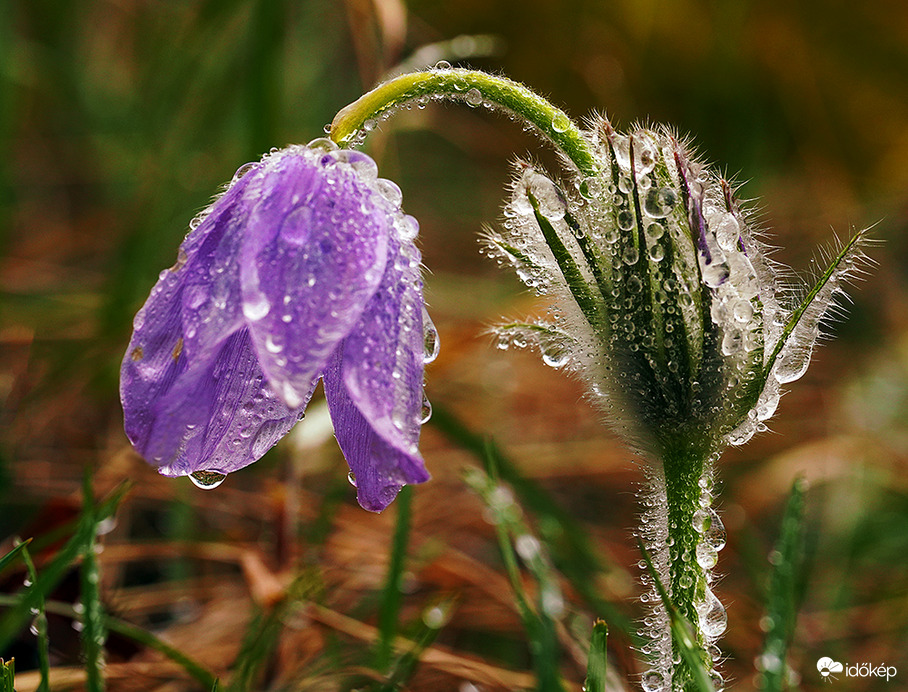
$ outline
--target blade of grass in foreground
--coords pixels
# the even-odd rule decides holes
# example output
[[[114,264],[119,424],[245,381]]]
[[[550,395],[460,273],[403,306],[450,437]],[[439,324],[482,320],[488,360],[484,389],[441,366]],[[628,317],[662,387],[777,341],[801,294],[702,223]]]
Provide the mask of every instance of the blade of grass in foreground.
[[[598,619],[594,624],[590,643],[586,678],[583,689],[587,692],[606,692],[607,664],[607,646],[608,628],[606,622]]]
[[[798,605],[796,590],[803,564],[804,528],[804,496],[807,486],[805,479],[800,477],[794,481],[783,517],[779,538],[770,557],[773,566],[768,589],[765,617],[763,623],[766,633],[763,652],[757,662],[762,672],[759,678],[760,689],[766,692],[781,692],[787,688],[787,654],[795,628]]]
[[[103,692],[105,685],[103,673],[106,632],[103,621],[103,611],[100,594],[100,573],[95,548],[99,522],[97,518],[90,475],[86,469],[83,484],[83,501],[82,522],[85,526],[86,543],[82,552],[82,559],[80,572],[82,611],[82,649],[86,674],[86,686],[89,692]]]
[[[468,469],[464,480],[482,499],[491,514],[505,568],[529,641],[537,678],[538,692],[562,692],[559,668],[560,649],[557,637],[556,618],[561,616],[564,606],[557,578],[542,545],[530,531],[521,519],[522,512],[509,488],[499,483],[495,475],[494,457],[487,455],[488,475],[477,469]],[[538,583],[538,595],[536,608],[532,608],[521,579],[517,553]]]
[[[695,639],[693,626],[674,605],[664,587],[652,562],[651,557],[642,542],[638,540],[638,545],[646,563],[647,570],[654,581],[657,591],[669,616],[672,638],[680,650],[679,653],[691,672],[693,684],[698,692],[715,692],[715,688],[704,663],[704,652]]]
[[[48,626],[44,598],[42,597],[36,604],[37,611],[34,621],[34,633],[37,639],[38,663],[40,681],[36,692],[47,692],[49,688],[49,649]],[[22,549],[22,556],[26,565],[29,582],[33,584],[37,582],[37,571],[25,543],[19,545]]]
[[[391,546],[386,583],[382,594],[379,612],[379,637],[377,642],[374,660],[374,667],[380,674],[387,674],[391,662],[395,637],[396,639],[401,599],[401,587],[409,537],[412,495],[410,486],[403,486],[396,501],[397,520]]]
[[[70,538],[41,572],[37,581],[15,601],[11,608],[0,620],[0,651],[4,650],[29,620],[39,601],[46,598],[93,542],[97,524],[113,514],[128,488],[128,484],[123,484],[94,509],[94,523],[79,521],[75,534]]]
[[[17,545],[5,555],[0,558],[0,573],[19,555],[19,553],[25,550],[27,545],[31,542],[31,538],[22,542]]]
[[[432,645],[441,629],[449,620],[455,605],[454,599],[449,598],[437,602],[431,605],[423,611],[422,618],[424,626],[421,632],[415,638],[415,642],[412,647],[397,659],[387,677],[387,681],[378,688],[378,692],[397,692],[405,688],[408,681],[414,672],[422,654],[428,647]]]
[[[523,505],[535,518],[540,534],[550,551],[558,571],[565,576],[597,614],[605,618],[614,630],[627,633],[635,647],[643,645],[644,641],[637,633],[633,622],[613,604],[602,598],[597,581],[605,570],[600,557],[589,539],[589,534],[576,518],[566,511],[539,485],[520,473],[518,465],[503,454],[494,443],[468,429],[463,423],[440,405],[436,405],[429,423],[438,429],[453,442],[469,452],[484,463],[487,457],[493,458],[499,476],[513,488]]]

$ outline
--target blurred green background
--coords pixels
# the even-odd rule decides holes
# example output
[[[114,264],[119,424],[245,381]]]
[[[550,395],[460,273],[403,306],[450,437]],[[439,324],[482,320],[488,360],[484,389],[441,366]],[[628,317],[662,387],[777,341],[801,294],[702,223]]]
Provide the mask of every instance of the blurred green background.
[[[287,565],[273,514],[256,517],[256,492],[278,514],[298,510],[272,482],[291,466],[313,487],[344,498],[342,463],[307,467],[288,444],[248,471],[247,512],[227,521],[224,504],[177,481],[161,482],[127,450],[117,397],[117,373],[133,318],[160,270],[170,265],[190,220],[239,166],[271,149],[319,137],[336,112],[398,66],[424,67],[441,60],[502,73],[532,86],[577,118],[603,110],[617,126],[662,121],[693,137],[700,153],[743,184],[785,263],[807,272],[815,246],[871,224],[884,243],[870,253],[879,264],[852,292],[854,304],[827,328],[836,338],[817,352],[811,370],[783,401],[770,433],[723,457],[721,506],[731,538],[718,566],[727,576],[717,590],[730,612],[726,668],[742,690],[749,688],[759,644],[759,598],[785,492],[797,471],[809,477],[811,569],[792,657],[804,689],[818,689],[817,657],[898,665],[897,681],[854,680],[847,690],[893,690],[908,683],[908,101],[908,5],[898,0],[678,1],[406,0],[6,0],[0,11],[0,537],[46,530],[54,500],[75,506],[83,467],[96,468],[99,493],[124,476],[139,479],[129,516],[112,540],[204,540],[256,542],[273,570]],[[442,339],[442,357],[428,370],[428,396],[510,451],[525,471],[577,515],[615,566],[602,582],[630,616],[639,616],[632,528],[639,471],[582,402],[580,389],[526,354],[498,354],[483,332],[501,316],[522,314],[535,303],[516,282],[477,254],[477,232],[496,221],[514,157],[529,155],[555,167],[554,158],[518,127],[499,116],[458,106],[434,106],[400,113],[366,143],[384,175],[402,186],[406,209],[420,220],[429,299]],[[455,545],[496,569],[494,553],[469,552],[454,527],[438,518],[435,504],[476,514],[470,530],[482,534],[482,509],[460,486],[457,470],[470,459],[429,429],[424,453],[438,484],[416,490],[416,521],[426,540]],[[186,555],[158,575],[110,567],[109,598],[130,613],[119,588],[198,577],[199,567]],[[352,510],[339,525],[332,514],[303,509],[301,522],[324,522],[318,547],[350,523],[385,537],[390,521]],[[454,621],[450,646],[495,652],[463,634],[470,628]],[[614,654],[627,678],[639,672],[619,638]],[[324,570],[354,569],[326,548]],[[412,689],[462,689],[449,680],[419,682]],[[330,441],[309,456],[339,459]],[[172,593],[211,606],[216,596]],[[500,653],[502,668],[520,664]],[[380,559],[384,543],[367,544]]]

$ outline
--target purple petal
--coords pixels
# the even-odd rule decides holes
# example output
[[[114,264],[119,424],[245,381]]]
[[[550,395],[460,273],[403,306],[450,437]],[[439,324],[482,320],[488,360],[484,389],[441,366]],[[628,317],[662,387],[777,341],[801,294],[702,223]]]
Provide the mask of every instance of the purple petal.
[[[189,365],[181,371],[168,391],[153,402],[154,419],[149,440],[144,452],[149,461],[158,465],[164,475],[179,476],[202,470],[230,473],[257,461],[301,418],[314,384],[310,387],[303,405],[295,409],[288,409],[267,384],[246,330],[241,330],[230,337],[212,360]]]
[[[332,352],[358,321],[380,281],[386,260],[388,239],[397,212],[347,160],[353,157],[369,158],[354,152],[326,152],[294,147],[266,158],[261,179],[261,199],[250,214],[242,251],[241,276],[244,314],[266,376],[289,406],[298,406],[312,381],[322,372]]]
[[[133,335],[121,369],[121,395],[127,436],[139,452],[166,475],[183,475],[199,470],[233,471],[257,460],[298,420],[303,407],[290,410],[267,386],[242,318],[238,260],[240,244],[249,213],[250,199],[257,199],[258,163],[252,171],[233,183],[224,195],[214,203],[202,221],[184,240],[173,268],[164,271],[135,320]]]
[[[419,253],[410,242],[402,243],[392,237],[392,260],[387,265],[381,284],[358,324],[344,342],[324,376],[326,394],[338,441],[355,476],[360,505],[372,511],[380,511],[392,501],[402,485],[425,482],[429,477],[418,450],[423,398],[423,375],[422,284],[419,272]]]
[[[248,175],[238,181],[212,206],[202,222],[190,232],[180,247],[175,265],[162,272],[147,301],[135,317],[133,334],[121,367],[121,394],[127,435],[139,452],[145,454],[156,413],[156,402],[167,393],[188,362],[208,361],[230,335],[242,327],[239,305],[239,285],[235,259],[246,213],[243,195],[251,179]]]

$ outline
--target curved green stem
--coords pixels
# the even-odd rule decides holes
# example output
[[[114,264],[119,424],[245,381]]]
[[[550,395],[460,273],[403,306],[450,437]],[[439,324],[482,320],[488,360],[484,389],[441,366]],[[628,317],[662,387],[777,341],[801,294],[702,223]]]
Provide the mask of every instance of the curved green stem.
[[[337,113],[331,125],[329,137],[337,144],[343,146],[353,145],[383,117],[413,101],[433,99],[464,101],[471,106],[486,105],[503,110],[532,125],[573,163],[585,175],[590,176],[599,174],[599,166],[589,144],[577,126],[566,113],[523,85],[508,79],[473,70],[447,68],[402,75],[380,85]]]

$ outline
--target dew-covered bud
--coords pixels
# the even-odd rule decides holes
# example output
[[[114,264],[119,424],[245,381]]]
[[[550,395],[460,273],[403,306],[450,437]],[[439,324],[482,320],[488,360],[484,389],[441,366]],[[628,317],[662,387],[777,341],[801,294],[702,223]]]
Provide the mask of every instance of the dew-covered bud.
[[[781,299],[788,289],[728,183],[693,157],[687,146],[666,129],[639,129],[620,135],[601,119],[586,134],[600,164],[599,174],[585,178],[575,171],[558,183],[530,164],[520,163],[512,198],[504,210],[504,231],[485,237],[490,253],[513,264],[522,280],[538,293],[552,297],[555,317],[550,324],[512,324],[499,328],[499,345],[537,345],[548,363],[569,369],[588,384],[590,397],[619,431],[637,447],[660,458],[681,453],[705,458],[726,444],[743,444],[774,411],[779,397],[779,385],[802,375],[818,332],[818,322],[839,287],[849,253],[859,252],[852,242],[836,256],[833,267],[801,306],[784,306]]]

